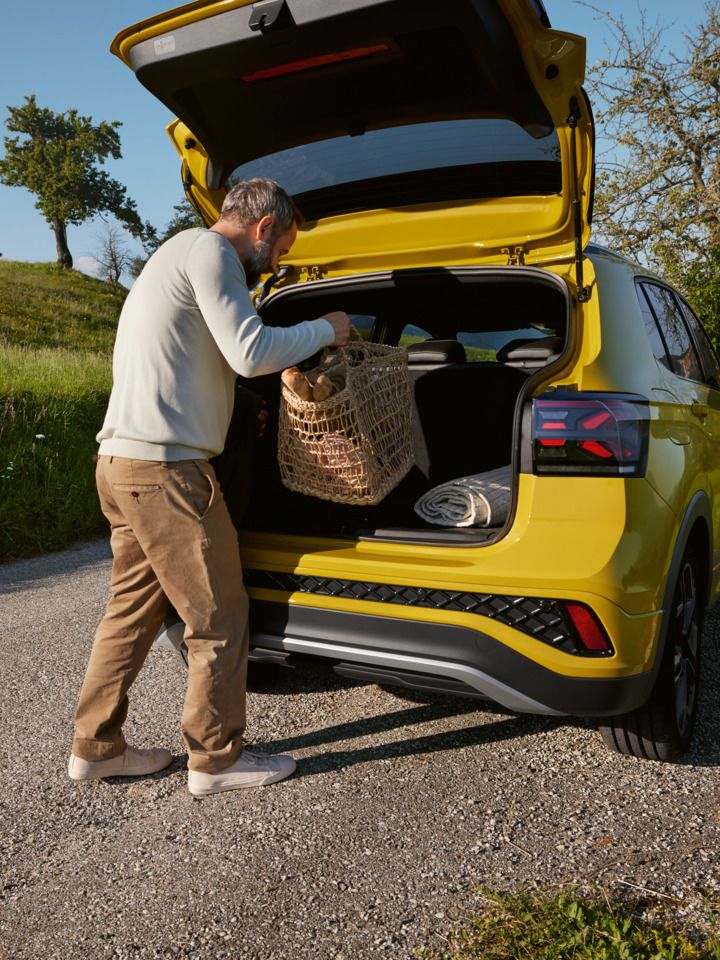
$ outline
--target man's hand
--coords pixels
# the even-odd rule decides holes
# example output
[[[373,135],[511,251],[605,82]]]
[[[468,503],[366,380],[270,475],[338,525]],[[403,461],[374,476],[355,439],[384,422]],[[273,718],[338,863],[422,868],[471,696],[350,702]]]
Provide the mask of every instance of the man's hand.
[[[350,335],[351,324],[349,316],[343,311],[334,311],[324,315],[324,317],[331,325],[335,332],[335,339],[332,346],[342,346],[348,342]]]

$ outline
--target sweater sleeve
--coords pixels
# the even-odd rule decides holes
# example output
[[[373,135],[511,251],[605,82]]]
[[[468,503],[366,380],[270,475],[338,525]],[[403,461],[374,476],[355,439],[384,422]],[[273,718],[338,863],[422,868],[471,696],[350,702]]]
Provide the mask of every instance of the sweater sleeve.
[[[201,233],[192,246],[185,265],[186,273],[194,292],[197,305],[219,349],[232,369],[244,378],[272,373],[297,364],[334,341],[335,333],[330,323],[323,318],[302,322],[287,328],[266,326],[257,315],[250,299],[244,270],[237,253],[228,240],[215,232]]]

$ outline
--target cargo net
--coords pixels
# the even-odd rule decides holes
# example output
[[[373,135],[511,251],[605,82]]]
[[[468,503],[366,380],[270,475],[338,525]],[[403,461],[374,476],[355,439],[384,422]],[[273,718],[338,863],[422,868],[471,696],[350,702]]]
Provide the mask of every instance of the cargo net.
[[[278,457],[282,481],[288,489],[325,500],[354,505],[367,505],[379,503],[408,472],[413,462],[412,421],[407,353],[404,348],[361,341],[351,341],[331,355],[326,355],[318,366],[303,374],[283,373],[279,424]],[[306,394],[330,381],[334,392],[325,400],[304,399],[287,385],[292,376],[306,378],[302,385]]]

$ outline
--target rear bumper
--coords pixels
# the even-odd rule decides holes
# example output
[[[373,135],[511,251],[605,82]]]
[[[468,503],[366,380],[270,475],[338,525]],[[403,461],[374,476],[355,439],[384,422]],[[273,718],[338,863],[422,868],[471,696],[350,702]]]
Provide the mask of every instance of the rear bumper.
[[[652,670],[623,677],[592,678],[567,676],[548,669],[503,644],[482,631],[463,626],[302,606],[251,599],[251,659],[277,659],[279,654],[303,654],[332,660],[341,672],[355,676],[401,683],[423,689],[466,692],[481,696],[515,712],[579,716],[610,716],[628,712],[643,704],[649,696],[654,678]]]

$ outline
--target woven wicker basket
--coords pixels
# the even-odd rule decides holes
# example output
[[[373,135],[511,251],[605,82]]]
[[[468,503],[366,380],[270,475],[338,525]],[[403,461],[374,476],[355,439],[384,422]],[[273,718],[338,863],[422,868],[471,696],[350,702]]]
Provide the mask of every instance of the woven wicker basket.
[[[344,387],[323,402],[303,401],[283,383],[280,409],[278,455],[282,482],[288,489],[325,500],[356,505],[379,503],[399,482],[413,464],[411,401],[406,349],[363,341],[350,341],[307,373],[313,382],[321,372],[331,376],[341,371],[344,375]]]

